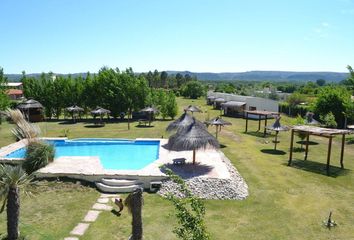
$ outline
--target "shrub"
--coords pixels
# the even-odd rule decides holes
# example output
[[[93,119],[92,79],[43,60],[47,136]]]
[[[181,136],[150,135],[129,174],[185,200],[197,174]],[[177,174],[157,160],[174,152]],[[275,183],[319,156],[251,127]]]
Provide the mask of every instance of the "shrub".
[[[324,115],[320,115],[320,119],[324,126],[328,128],[336,128],[337,126],[337,122],[336,122],[334,114],[332,112],[328,112],[330,113]]]
[[[25,160],[23,164],[23,167],[25,171],[29,174],[30,174],[41,168],[46,166],[49,163],[53,161],[55,153],[54,146],[41,141],[33,141],[28,144],[26,152]]]

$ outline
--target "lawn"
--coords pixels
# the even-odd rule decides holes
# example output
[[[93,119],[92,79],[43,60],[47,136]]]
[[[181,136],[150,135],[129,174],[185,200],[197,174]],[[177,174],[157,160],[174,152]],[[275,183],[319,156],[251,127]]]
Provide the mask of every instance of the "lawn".
[[[354,239],[354,149],[353,145],[346,145],[345,159],[344,163],[346,170],[339,170],[340,140],[335,138],[332,153],[332,176],[325,176],[325,167],[327,148],[326,139],[314,137],[311,140],[320,144],[311,146],[307,162],[303,161],[303,152],[294,153],[293,167],[287,167],[290,132],[280,133],[278,149],[283,150],[282,154],[274,154],[265,150],[273,148],[272,137],[263,138],[251,131],[257,129],[257,121],[250,121],[248,134],[244,133],[245,121],[241,119],[224,117],[234,125],[223,128],[219,138],[223,151],[245,179],[249,187],[250,196],[242,201],[209,200],[205,201],[207,211],[206,216],[207,227],[213,239],[344,239]],[[83,217],[100,194],[94,189],[67,183],[60,183],[56,185],[52,183],[32,198],[22,197],[21,230],[32,239],[58,239],[68,236],[69,232]],[[69,138],[86,137],[117,137],[126,138],[167,136],[164,130],[169,122],[161,120],[153,123],[154,127],[148,128],[138,128],[136,122],[132,124],[131,130],[127,130],[127,123],[109,123],[101,128],[92,128],[90,124],[79,123],[75,124],[66,124],[54,121],[40,124],[44,136],[61,136],[67,128]],[[155,194],[144,193],[143,223],[145,239],[175,239],[172,230],[176,222],[173,208],[169,202]],[[109,212],[104,212],[80,239],[125,239],[129,236],[131,218],[125,210],[120,218]],[[212,110],[206,105],[204,100],[192,100],[178,98],[180,109],[190,104],[200,105],[208,113],[193,114],[203,121],[208,115],[212,117],[218,115],[220,111]],[[11,125],[2,123],[0,133],[0,145],[3,146],[13,141],[10,131]],[[329,211],[333,211],[333,218],[339,225],[333,229],[329,230],[322,226],[322,222],[327,218]],[[4,232],[6,227],[4,213],[0,217],[0,232]],[[289,121],[288,117],[283,117],[283,125]],[[210,128],[211,133],[216,129]]]

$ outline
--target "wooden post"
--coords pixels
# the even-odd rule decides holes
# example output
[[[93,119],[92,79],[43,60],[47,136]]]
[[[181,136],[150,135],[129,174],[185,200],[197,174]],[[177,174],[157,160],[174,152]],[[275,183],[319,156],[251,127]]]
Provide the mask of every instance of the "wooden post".
[[[294,129],[292,129],[291,132],[291,136],[290,147],[290,151],[288,165],[289,167],[291,164],[292,159],[293,147],[294,133]]]
[[[328,147],[327,160],[327,165],[326,167],[327,175],[329,175],[330,162],[331,154],[332,140],[332,136],[330,136],[329,139]]]
[[[277,143],[278,139],[277,141],[278,133],[280,132],[276,131],[275,138],[275,145],[274,150],[277,150]]]
[[[305,149],[305,153],[304,160],[307,160],[308,154],[309,142],[309,138],[310,134],[311,133],[307,132],[306,141]]]
[[[265,115],[265,119],[264,130],[264,137],[266,137],[266,133],[267,121],[267,115]]]
[[[195,164],[196,150],[193,150],[193,166]]]
[[[258,129],[257,131],[260,131],[261,125],[261,115],[257,115],[259,116]]]
[[[248,127],[248,112],[246,112],[246,126],[245,133],[247,133]]]
[[[218,139],[218,125],[214,125],[216,126],[216,139]]]
[[[342,169],[344,169],[343,159],[344,157],[345,140],[345,134],[343,134],[342,137],[341,152],[340,164]]]

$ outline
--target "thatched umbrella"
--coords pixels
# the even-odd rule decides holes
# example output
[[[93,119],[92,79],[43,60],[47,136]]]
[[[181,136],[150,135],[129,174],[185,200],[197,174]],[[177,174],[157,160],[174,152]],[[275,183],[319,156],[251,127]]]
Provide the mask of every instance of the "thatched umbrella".
[[[153,107],[147,107],[145,108],[140,110],[141,112],[145,112],[148,113],[149,117],[149,126],[151,125],[152,117],[152,115],[157,113],[159,112],[158,109],[157,109]]]
[[[74,114],[76,113],[81,114],[79,113],[84,111],[84,109],[80,107],[79,107],[76,105],[68,107],[66,109],[70,114],[71,112],[72,118],[72,120],[75,121]]]
[[[192,116],[185,112],[177,119],[171,123],[170,123],[166,129],[166,131],[170,132],[173,131],[177,130],[178,131],[184,130],[190,127],[194,122],[201,128],[205,128],[204,124],[197,120]]]
[[[206,121],[204,122],[208,125],[215,125],[216,127],[216,140],[218,137],[218,132],[222,131],[221,130],[221,127],[227,125],[232,125],[231,123],[224,120],[220,117],[215,117],[217,118],[214,118],[208,121]]]
[[[107,115],[111,113],[111,111],[100,107],[97,107],[95,110],[91,111],[91,113],[95,118],[98,114],[100,116],[100,120],[102,123],[102,117],[104,114],[108,114]]]
[[[188,107],[184,109],[185,112],[189,112],[188,111],[192,113],[192,116],[194,112],[202,112],[202,110],[197,107],[193,105],[189,105]]]
[[[171,136],[168,141],[167,148],[173,151],[188,151],[193,150],[193,164],[195,164],[196,150],[202,149],[213,148],[219,148],[219,144],[216,138],[208,132],[205,128],[201,128],[197,121],[195,121],[187,128],[182,130],[178,130],[177,133]]]
[[[274,144],[275,142],[274,150],[276,150],[277,144],[278,143],[277,139],[279,131],[287,131],[290,129],[286,126],[281,126],[280,122],[280,118],[282,117],[279,116],[275,118],[277,119],[276,120],[273,125],[266,127],[268,130],[275,131],[276,134],[275,135]]]
[[[314,117],[314,113],[312,112],[307,112],[305,116],[305,124],[312,125],[319,125],[320,123],[316,120],[312,117]]]

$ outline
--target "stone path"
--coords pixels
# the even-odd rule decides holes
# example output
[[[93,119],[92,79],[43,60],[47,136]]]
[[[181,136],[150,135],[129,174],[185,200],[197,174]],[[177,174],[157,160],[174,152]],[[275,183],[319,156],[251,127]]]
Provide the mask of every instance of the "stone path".
[[[99,215],[102,211],[110,211],[114,208],[113,207],[109,205],[110,201],[114,202],[114,199],[119,197],[119,195],[115,194],[101,194],[97,201],[87,213],[82,222],[78,223],[70,233],[69,237],[64,238],[64,240],[79,240],[79,236],[85,235],[84,234],[89,227],[91,223],[95,222]]]

